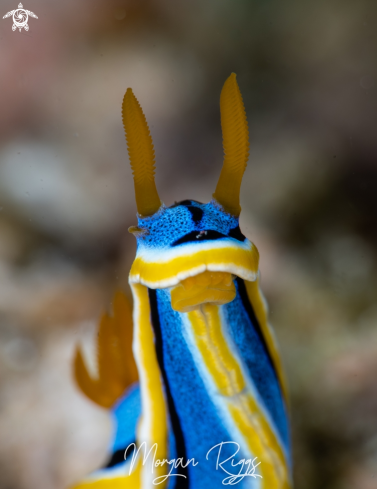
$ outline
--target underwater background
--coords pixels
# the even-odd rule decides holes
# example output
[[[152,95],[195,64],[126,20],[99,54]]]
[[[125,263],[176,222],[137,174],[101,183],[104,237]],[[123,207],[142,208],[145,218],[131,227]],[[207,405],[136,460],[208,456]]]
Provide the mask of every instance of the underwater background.
[[[29,19],[29,32],[12,31],[12,19],[0,19],[0,489],[63,489],[106,461],[111,428],[108,412],[86,399],[74,385],[71,365],[76,341],[81,341],[91,363],[98,317],[109,306],[115,288],[120,287],[130,296],[127,279],[137,246],[126,228],[136,224],[134,192],[121,119],[121,103],[126,87],[132,87],[146,114],[156,149],[156,182],[166,206],[183,199],[210,200],[221,168],[222,154],[219,97],[223,82],[235,71],[248,115],[251,145],[250,158],[241,189],[241,230],[258,247],[261,257],[262,288],[270,305],[270,319],[279,341],[290,387],[295,488],[300,489],[376,489],[377,483],[377,4],[371,0],[284,0],[153,0],[74,0],[58,1],[26,0],[24,6],[39,17]],[[17,0],[3,0],[1,17],[16,6]]]

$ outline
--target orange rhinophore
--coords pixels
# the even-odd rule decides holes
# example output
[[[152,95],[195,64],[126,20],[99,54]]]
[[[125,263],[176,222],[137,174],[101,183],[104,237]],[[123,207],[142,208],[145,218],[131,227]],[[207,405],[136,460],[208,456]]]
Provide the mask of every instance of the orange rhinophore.
[[[138,379],[137,371],[132,351],[132,312],[131,307],[126,297],[122,292],[118,291],[113,298],[113,315],[105,313],[100,322],[97,340],[97,377],[93,378],[88,371],[84,361],[80,346],[76,346],[76,353],[74,363],[74,373],[77,384],[86,396],[102,407],[109,408],[123,395],[126,389]]]

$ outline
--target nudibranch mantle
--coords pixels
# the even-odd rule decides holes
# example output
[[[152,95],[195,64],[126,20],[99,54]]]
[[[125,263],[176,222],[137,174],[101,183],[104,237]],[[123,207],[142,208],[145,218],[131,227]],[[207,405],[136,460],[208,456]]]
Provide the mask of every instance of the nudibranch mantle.
[[[170,287],[191,276],[196,275],[205,271],[227,271],[246,280],[253,281],[257,278],[259,256],[257,248],[240,232],[238,218],[226,213],[220,209],[218,204],[212,201],[207,204],[186,200],[169,207],[162,206],[156,214],[148,218],[138,217],[138,228],[140,232],[136,233],[137,245],[137,251],[135,260],[132,266],[129,278],[130,283],[141,283],[151,288],[161,288]]]
[[[284,395],[284,380],[273,333],[268,324],[266,306],[258,284],[258,269],[259,255],[257,249],[240,231],[238,217],[230,215],[215,201],[204,204],[187,199],[170,207],[163,206],[151,217],[138,216],[136,257],[131,269],[129,280],[134,298],[134,313],[135,335],[133,349],[139,372],[144,416],[140,425],[138,439],[153,444],[158,438],[162,456],[203,459],[210,447],[210,441],[235,440],[241,448],[242,456],[261,457],[263,464],[263,488],[290,488],[290,471],[289,438]],[[208,477],[203,468],[195,467],[181,473],[190,479],[189,488],[206,487],[199,479]],[[179,309],[173,297],[179,286],[184,297],[197,290],[193,298],[189,297],[189,307]],[[227,298],[224,282],[229,275],[234,294]],[[152,482],[148,474],[143,471],[144,488]],[[219,474],[209,476],[206,484],[214,484]],[[167,442],[167,432],[173,434],[173,442]],[[213,290],[221,295],[213,299]]]

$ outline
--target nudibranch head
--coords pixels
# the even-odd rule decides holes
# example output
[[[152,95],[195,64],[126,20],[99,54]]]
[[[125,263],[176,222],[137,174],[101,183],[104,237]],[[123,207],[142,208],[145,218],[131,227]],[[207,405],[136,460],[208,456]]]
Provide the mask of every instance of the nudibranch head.
[[[209,302],[220,305],[232,301],[236,295],[232,277],[238,276],[246,280],[255,280],[258,269],[258,250],[240,231],[238,217],[225,212],[215,200],[205,204],[190,200],[186,200],[167,207],[162,206],[156,214],[146,218],[139,216],[137,230],[131,229],[137,240],[137,254],[130,273],[130,283],[143,283],[150,288],[163,288],[172,287],[171,296],[173,308],[181,312],[188,312],[202,303]]]
[[[249,281],[255,280],[258,272],[258,250],[240,231],[238,218],[240,213],[239,196],[242,177],[246,167],[249,148],[247,120],[241,94],[236,81],[236,77],[233,73],[225,82],[220,98],[221,120],[223,136],[224,162],[212,201],[205,204],[191,200],[186,200],[167,207],[159,199],[154,180],[154,156],[153,145],[145,117],[138,102],[129,88],[125,94],[122,111],[130,161],[134,176],[135,192],[138,211],[138,225],[129,229],[137,239],[137,254],[130,273],[130,283],[140,283],[152,289],[171,287],[172,308],[186,313],[204,302],[223,304],[234,299],[236,293],[232,278],[236,276]]]
[[[140,233],[136,233],[137,243],[140,248],[153,249],[175,248],[187,243],[201,243],[226,238],[231,238],[243,243],[246,238],[242,234],[239,228],[238,218],[227,213],[226,214],[214,200],[206,204],[191,200],[185,200],[168,207],[162,207],[159,212],[148,218],[139,217],[138,222],[138,229],[140,229]]]

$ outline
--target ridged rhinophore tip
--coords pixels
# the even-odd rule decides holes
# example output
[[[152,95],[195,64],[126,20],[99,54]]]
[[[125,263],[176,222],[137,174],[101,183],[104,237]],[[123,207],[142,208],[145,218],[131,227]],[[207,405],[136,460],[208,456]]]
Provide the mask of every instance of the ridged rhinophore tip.
[[[213,195],[214,199],[223,207],[225,211],[235,216],[239,216],[241,209],[239,202],[240,189],[243,175],[246,168],[249,152],[248,126],[242,96],[236,80],[236,74],[232,73],[226,81],[223,87],[220,98],[221,124],[223,137],[224,159],[223,165],[215,193]]]
[[[128,88],[124,96],[122,107],[122,117],[128,148],[129,158],[134,178],[135,196],[138,213],[144,217],[153,215],[159,209],[161,205],[154,179],[155,167],[155,158],[153,144],[145,116],[131,88]]]

